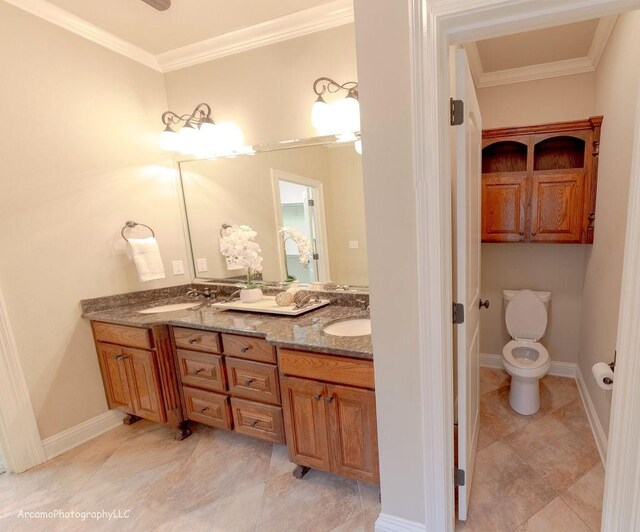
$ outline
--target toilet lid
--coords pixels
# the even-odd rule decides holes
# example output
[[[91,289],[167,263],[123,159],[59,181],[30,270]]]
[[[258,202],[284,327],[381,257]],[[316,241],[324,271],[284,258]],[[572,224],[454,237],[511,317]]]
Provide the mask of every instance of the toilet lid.
[[[547,312],[544,304],[533,291],[526,289],[520,291],[514,295],[507,305],[505,319],[508,331],[513,339],[520,340],[538,341],[545,334],[547,323]]]

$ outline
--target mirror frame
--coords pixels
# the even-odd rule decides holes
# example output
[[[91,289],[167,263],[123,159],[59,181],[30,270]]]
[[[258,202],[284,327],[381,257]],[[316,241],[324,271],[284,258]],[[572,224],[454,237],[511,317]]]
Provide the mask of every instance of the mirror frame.
[[[191,282],[196,283],[218,284],[236,286],[240,284],[237,280],[233,280],[207,277],[198,277],[187,211],[182,165],[191,162],[231,158],[250,157],[258,153],[278,151],[296,148],[352,143],[356,140],[361,140],[361,132],[354,132],[355,137],[348,140],[341,140],[339,135],[332,135],[280,141],[255,145],[251,146],[252,152],[217,157],[184,159],[177,162],[178,169],[179,191],[185,238],[188,242],[188,252],[191,276]],[[351,285],[346,293],[369,293],[369,286]],[[265,287],[280,287],[283,282],[271,281],[264,281]],[[345,290],[338,290],[337,293],[345,293]],[[299,283],[303,285],[307,283]]]

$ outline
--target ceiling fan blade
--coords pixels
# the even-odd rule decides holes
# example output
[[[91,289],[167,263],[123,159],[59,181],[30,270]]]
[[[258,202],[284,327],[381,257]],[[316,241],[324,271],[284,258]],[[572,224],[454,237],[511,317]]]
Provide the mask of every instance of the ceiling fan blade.
[[[160,11],[163,11],[168,9],[171,5],[171,0],[141,0],[144,2],[154,8]]]

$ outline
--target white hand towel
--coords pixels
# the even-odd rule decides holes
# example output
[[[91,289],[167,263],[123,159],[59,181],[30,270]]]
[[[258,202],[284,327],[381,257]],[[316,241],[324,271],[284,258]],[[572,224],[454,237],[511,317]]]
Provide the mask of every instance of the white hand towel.
[[[133,238],[128,239],[129,244],[137,270],[139,278],[142,282],[165,278],[164,266],[163,265],[157,240],[153,237],[139,239]]]

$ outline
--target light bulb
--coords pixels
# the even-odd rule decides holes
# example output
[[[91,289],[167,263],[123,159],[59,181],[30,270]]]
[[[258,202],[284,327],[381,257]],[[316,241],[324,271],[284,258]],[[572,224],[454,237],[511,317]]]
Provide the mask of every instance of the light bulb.
[[[360,130],[360,112],[359,103],[357,99],[351,96],[347,96],[346,98],[337,102],[334,115],[336,120],[335,131],[343,133],[354,132]]]
[[[312,107],[311,116],[312,124],[320,134],[328,134],[331,129],[331,111],[328,105],[320,95]]]
[[[222,154],[228,154],[240,150],[244,144],[244,137],[241,129],[236,124],[229,122],[218,124],[216,152]]]
[[[178,136],[178,149],[181,153],[186,154],[192,153],[195,144],[197,143],[198,133],[194,127],[188,122],[179,130]]]
[[[168,127],[163,131],[161,133],[159,137],[159,143],[162,150],[169,151],[176,151],[178,143],[178,134],[172,130]]]

